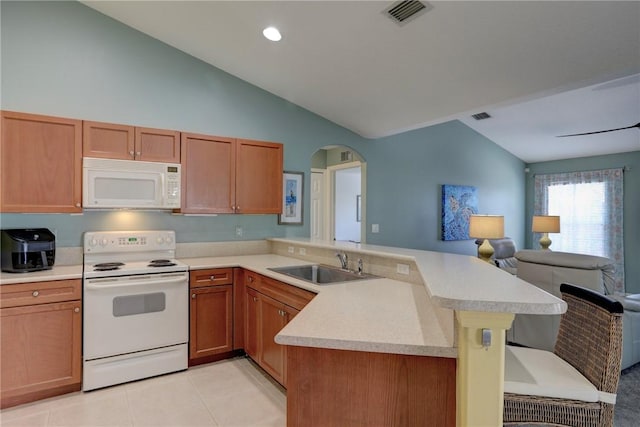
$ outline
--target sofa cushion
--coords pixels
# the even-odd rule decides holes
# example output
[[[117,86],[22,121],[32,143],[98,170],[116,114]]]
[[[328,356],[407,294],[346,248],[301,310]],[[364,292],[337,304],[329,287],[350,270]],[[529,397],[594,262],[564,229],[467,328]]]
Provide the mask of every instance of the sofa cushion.
[[[522,347],[506,346],[505,355],[505,371],[504,392],[523,395],[530,395],[593,402],[602,401],[608,403],[615,403],[615,394],[601,392],[571,365],[553,353],[547,351]]]
[[[608,258],[590,255],[561,252],[536,250],[520,250],[515,255],[519,262],[525,262],[533,264],[577,270],[592,271],[599,271],[601,275],[600,285],[604,288],[601,290],[587,284],[569,278],[563,281],[579,284],[604,293],[608,295],[613,293],[615,279],[614,275],[615,267],[612,260]],[[558,269],[555,271],[562,271]]]

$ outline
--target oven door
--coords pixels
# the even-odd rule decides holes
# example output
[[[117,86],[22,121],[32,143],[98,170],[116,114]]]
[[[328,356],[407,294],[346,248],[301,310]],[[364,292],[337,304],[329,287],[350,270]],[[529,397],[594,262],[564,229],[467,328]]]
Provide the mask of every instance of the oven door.
[[[84,361],[179,344],[188,342],[188,272],[156,274],[88,279],[84,279]]]

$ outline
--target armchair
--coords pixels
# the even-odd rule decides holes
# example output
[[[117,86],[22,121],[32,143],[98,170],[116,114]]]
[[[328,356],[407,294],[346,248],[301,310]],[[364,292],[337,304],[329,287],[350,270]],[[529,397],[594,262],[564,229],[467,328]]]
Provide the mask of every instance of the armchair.
[[[529,348],[507,346],[505,352],[504,421],[506,425],[526,423],[575,426],[613,426],[613,415],[620,373],[623,307],[618,301],[588,289],[563,283],[560,288],[568,309],[561,317],[559,334],[553,352]]]
[[[622,370],[640,361],[640,295],[628,296],[611,295],[613,290],[613,277],[614,265],[610,259],[596,256],[550,251],[522,250],[514,254],[518,261],[517,276],[526,281],[560,298],[560,283],[572,283],[612,297],[620,302],[624,307],[623,322],[623,339]],[[507,341],[534,348],[552,351],[555,343],[560,321],[560,315],[527,315],[517,314],[512,327],[507,333]]]

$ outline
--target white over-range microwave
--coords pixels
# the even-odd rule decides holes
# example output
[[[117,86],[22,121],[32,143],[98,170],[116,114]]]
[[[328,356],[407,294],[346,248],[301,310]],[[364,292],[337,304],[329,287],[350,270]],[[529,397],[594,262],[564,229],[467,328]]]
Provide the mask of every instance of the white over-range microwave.
[[[181,194],[181,169],[180,164],[97,158],[84,157],[83,162],[83,208],[87,209],[120,208],[143,209],[175,209],[180,208]]]

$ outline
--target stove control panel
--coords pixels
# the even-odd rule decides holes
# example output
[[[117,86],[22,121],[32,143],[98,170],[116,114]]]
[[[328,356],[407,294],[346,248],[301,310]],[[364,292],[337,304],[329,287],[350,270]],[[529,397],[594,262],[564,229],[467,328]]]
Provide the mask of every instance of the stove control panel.
[[[92,252],[91,253],[120,251],[131,252],[165,250],[175,250],[175,231],[116,231],[114,232],[86,232],[84,236],[84,253]]]

